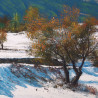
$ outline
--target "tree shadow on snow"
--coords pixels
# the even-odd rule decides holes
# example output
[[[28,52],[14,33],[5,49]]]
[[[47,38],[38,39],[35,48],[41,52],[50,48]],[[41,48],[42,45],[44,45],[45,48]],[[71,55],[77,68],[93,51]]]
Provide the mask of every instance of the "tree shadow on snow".
[[[12,65],[8,67],[0,67],[0,95],[4,95],[9,97],[13,97],[14,96],[11,91],[16,89],[17,84],[18,85],[26,88],[28,87],[25,85],[30,85],[36,87],[43,87],[43,84],[47,82],[48,81],[52,81],[53,79],[52,80],[51,75],[53,73],[49,72],[46,72],[49,70],[46,68],[38,68],[38,69],[34,67],[30,66],[18,65],[18,64],[16,65]]]
[[[98,86],[98,81],[85,81],[79,80],[80,83],[85,84],[97,84]]]

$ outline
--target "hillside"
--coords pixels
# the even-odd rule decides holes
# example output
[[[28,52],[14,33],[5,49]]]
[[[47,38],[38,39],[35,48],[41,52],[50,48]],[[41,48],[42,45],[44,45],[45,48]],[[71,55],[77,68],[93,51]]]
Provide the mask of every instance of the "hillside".
[[[88,15],[95,16],[97,19],[98,15],[97,11],[98,7],[98,0],[70,0],[72,1],[68,0],[0,0],[0,16],[7,15],[11,16],[12,17],[14,13],[16,13],[17,12],[20,16],[21,17],[25,14],[25,10],[30,6],[38,7],[40,10],[40,12],[45,14],[49,17],[57,15],[59,15],[60,10],[62,10],[62,6],[63,4],[76,7],[80,9],[82,17],[83,16]]]
[[[98,91],[97,93],[98,87],[98,68],[92,66],[92,63],[89,61],[85,61],[84,66],[82,70],[83,73],[79,80],[79,85],[75,88],[73,87],[71,88],[65,84],[64,77],[65,79],[64,71],[62,68],[62,66],[48,66],[40,64],[41,65],[37,66],[32,62],[32,64],[21,63],[17,63],[17,64],[13,62],[11,63],[1,63],[0,66],[0,98],[97,98],[98,96]],[[34,57],[34,55],[30,56],[29,56],[27,51],[25,50],[29,50],[29,46],[31,45],[31,40],[27,38],[25,31],[18,33],[12,33],[8,32],[7,35],[7,40],[4,44],[4,50],[1,50],[0,53],[0,58],[29,58]],[[72,79],[75,75],[74,71],[70,65],[69,70],[70,78]],[[78,66],[81,62],[79,60]],[[97,33],[95,37],[97,38]]]

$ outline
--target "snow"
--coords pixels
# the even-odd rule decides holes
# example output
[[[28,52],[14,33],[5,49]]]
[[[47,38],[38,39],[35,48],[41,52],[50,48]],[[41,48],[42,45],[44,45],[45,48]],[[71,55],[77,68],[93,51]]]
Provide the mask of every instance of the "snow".
[[[44,88],[39,88],[28,86],[26,87],[28,88],[25,88],[17,86],[17,89],[14,93],[15,97],[13,98],[88,98],[86,97],[90,98],[94,98],[96,96],[90,95],[88,95],[74,92],[70,90],[64,89],[66,90],[64,90],[60,88],[56,89],[51,87],[45,90]]]
[[[87,85],[92,86],[96,88],[97,88],[98,91],[98,68],[92,67],[86,67],[88,68],[83,68],[83,74],[80,78],[80,83],[86,84]]]
[[[4,43],[5,47],[9,48],[10,49],[28,49],[29,45],[30,41],[31,42],[29,38],[28,40],[26,33],[25,32],[21,32],[19,33],[7,33],[7,41]]]
[[[2,63],[1,62],[0,67],[7,67],[11,65],[9,62],[9,64],[7,63]]]
[[[4,50],[0,50],[0,58],[26,58],[30,57],[28,58],[35,57],[33,56],[27,55],[29,54],[25,51],[28,50],[31,45],[32,42],[31,41],[27,36],[25,32],[15,33],[9,33],[11,32],[7,33],[7,40],[8,41],[4,42]]]

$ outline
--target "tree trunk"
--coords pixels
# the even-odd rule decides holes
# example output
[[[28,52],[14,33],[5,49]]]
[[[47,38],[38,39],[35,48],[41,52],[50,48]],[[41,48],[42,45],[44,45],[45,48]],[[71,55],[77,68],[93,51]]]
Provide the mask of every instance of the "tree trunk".
[[[65,77],[66,83],[70,83],[69,72],[67,68],[65,67],[67,66],[63,66],[64,71],[65,73]]]
[[[1,44],[2,49],[3,51],[3,44]]]
[[[66,76],[65,74],[66,78],[66,83],[70,83],[69,74],[68,70],[67,72],[66,70]]]
[[[74,78],[71,82],[74,86],[75,85],[77,84],[79,79],[82,74],[82,71],[78,71],[80,72],[77,72],[76,76]]]

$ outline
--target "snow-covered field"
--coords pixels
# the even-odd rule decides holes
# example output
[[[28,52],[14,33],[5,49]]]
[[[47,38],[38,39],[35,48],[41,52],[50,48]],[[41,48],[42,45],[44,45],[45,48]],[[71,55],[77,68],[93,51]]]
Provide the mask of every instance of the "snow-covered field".
[[[4,42],[4,50],[0,50],[0,58],[23,58],[34,57],[29,55],[27,55],[29,54],[25,51],[28,50],[28,49],[31,44],[31,42],[29,38],[28,40],[26,33],[25,32],[15,33],[9,33],[11,32],[7,33],[7,40],[8,41]]]
[[[73,91],[65,87],[60,87],[60,86],[56,88],[54,87],[57,83],[61,83],[60,76],[60,75],[56,73],[59,72],[63,75],[64,74],[62,69],[57,67],[51,67],[55,70],[51,72],[50,70],[51,68],[45,66],[40,68],[36,68],[32,65],[34,64],[21,64],[18,66],[12,66],[12,64],[0,64],[0,98],[98,98],[98,96],[96,95],[90,94],[85,92]],[[29,40],[24,32],[20,32],[22,33],[8,33],[7,36],[7,40],[4,44],[4,50],[0,50],[0,58],[30,58],[34,56],[29,56],[27,52],[26,52],[31,44],[30,38]],[[98,90],[98,68],[93,67],[89,66],[91,67],[87,66],[91,63],[85,63],[86,68],[85,66],[83,69],[83,74],[78,82],[84,85],[92,86]],[[73,70],[70,70],[70,75],[73,76],[74,76],[74,74]],[[48,82],[51,81],[53,82]]]

